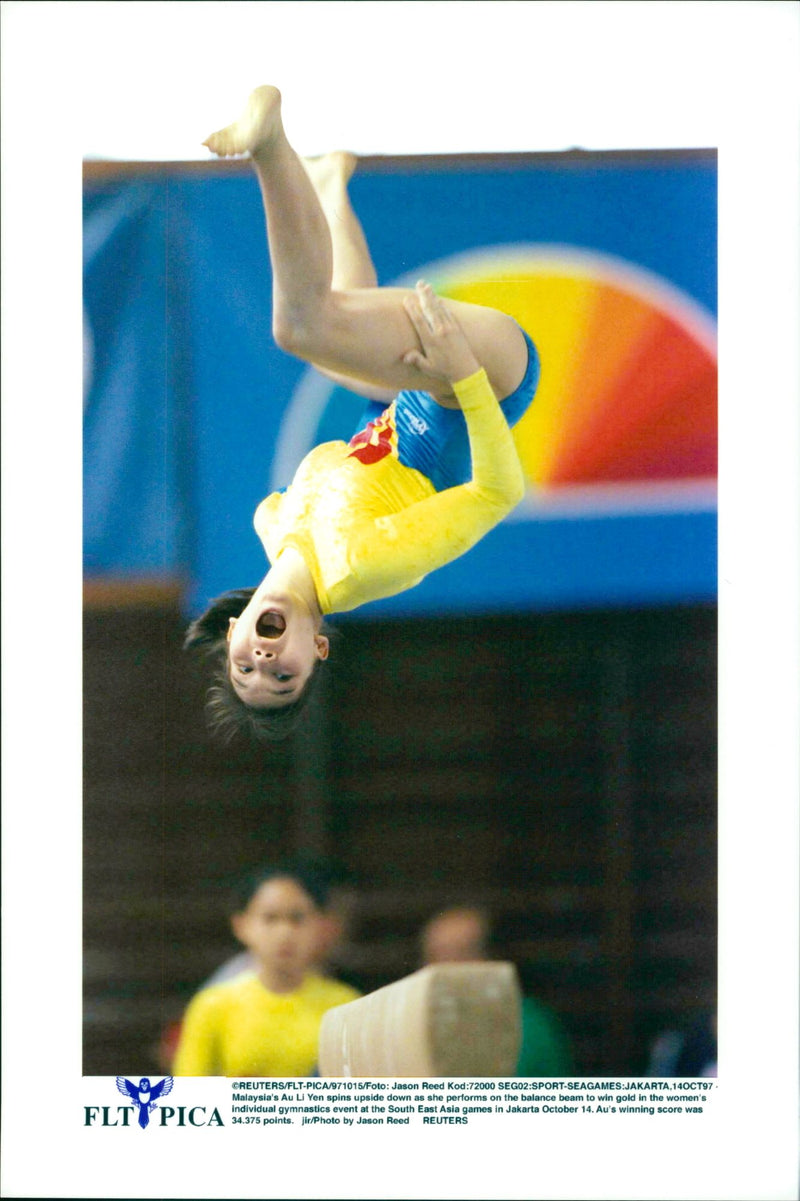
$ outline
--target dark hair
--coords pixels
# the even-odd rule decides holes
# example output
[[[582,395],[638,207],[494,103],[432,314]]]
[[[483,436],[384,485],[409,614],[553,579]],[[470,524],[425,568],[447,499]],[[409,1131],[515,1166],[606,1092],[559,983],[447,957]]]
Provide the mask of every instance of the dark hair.
[[[245,910],[259,889],[266,883],[274,879],[288,879],[300,886],[319,910],[324,909],[328,903],[330,887],[328,875],[321,864],[299,857],[260,866],[241,878],[234,887],[231,893],[230,904],[232,913],[239,913]]]
[[[213,680],[207,694],[206,717],[208,727],[218,740],[227,745],[239,734],[261,742],[272,742],[284,739],[294,731],[314,691],[321,661],[317,660],[310,676],[297,700],[283,707],[261,708],[247,705],[238,695],[229,678],[227,636],[230,617],[238,618],[255,592],[255,587],[229,591],[214,599],[209,606],[188,628],[184,641],[184,649],[205,651],[213,670]]]
[[[228,591],[211,601],[208,608],[188,626],[184,641],[184,650],[197,649],[211,651],[217,649],[220,641],[226,642],[230,617],[238,618],[256,591],[255,587]]]

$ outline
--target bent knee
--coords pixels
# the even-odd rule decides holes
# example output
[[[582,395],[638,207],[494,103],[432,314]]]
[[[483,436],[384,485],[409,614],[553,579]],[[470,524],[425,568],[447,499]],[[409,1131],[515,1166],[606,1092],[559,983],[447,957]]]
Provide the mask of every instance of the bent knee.
[[[306,321],[283,313],[275,313],[273,320],[273,334],[274,340],[278,347],[286,352],[302,358],[307,357],[312,340],[310,329]]]
[[[328,345],[333,317],[329,292],[318,296],[307,296],[298,304],[290,304],[283,301],[276,304],[273,314],[273,336],[276,343],[282,350],[304,359],[311,360]]]

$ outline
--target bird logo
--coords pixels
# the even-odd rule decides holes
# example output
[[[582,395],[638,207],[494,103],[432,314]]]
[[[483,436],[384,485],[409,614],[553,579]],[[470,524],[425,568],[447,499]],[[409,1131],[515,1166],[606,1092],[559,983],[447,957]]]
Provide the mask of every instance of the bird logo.
[[[146,1128],[149,1122],[150,1113],[157,1107],[156,1102],[158,1098],[166,1096],[173,1089],[173,1077],[167,1076],[153,1086],[147,1077],[141,1077],[138,1086],[125,1077],[117,1076],[116,1083],[118,1090],[125,1096],[131,1099],[138,1108],[138,1123],[142,1129]]]

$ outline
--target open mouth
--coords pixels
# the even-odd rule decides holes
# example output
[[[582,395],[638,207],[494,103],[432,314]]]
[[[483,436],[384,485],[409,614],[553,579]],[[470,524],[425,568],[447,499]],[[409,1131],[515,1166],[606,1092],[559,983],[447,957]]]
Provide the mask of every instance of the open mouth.
[[[269,639],[277,639],[282,635],[286,628],[286,622],[282,615],[273,610],[267,610],[258,617],[256,624],[256,633],[260,636]]]

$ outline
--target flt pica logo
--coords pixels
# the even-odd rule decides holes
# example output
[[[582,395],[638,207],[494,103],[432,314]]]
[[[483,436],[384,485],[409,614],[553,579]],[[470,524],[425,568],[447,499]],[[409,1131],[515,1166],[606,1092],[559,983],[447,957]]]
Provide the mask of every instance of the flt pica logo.
[[[157,1099],[170,1093],[173,1087],[173,1077],[167,1076],[153,1087],[148,1077],[141,1078],[138,1087],[125,1077],[117,1076],[116,1081],[117,1088],[122,1094],[131,1098],[138,1109],[138,1125],[144,1129],[149,1124],[149,1116],[157,1107]]]
[[[152,1114],[154,1124],[161,1126],[220,1126],[225,1125],[216,1106],[209,1112],[204,1106],[166,1106],[157,1102],[172,1091],[174,1083],[173,1077],[167,1076],[154,1085],[148,1077],[141,1077],[137,1086],[127,1077],[117,1076],[116,1087],[122,1095],[130,1099],[130,1104],[122,1105],[84,1106],[84,1126],[131,1127],[137,1123],[141,1129],[146,1129],[150,1123]]]

